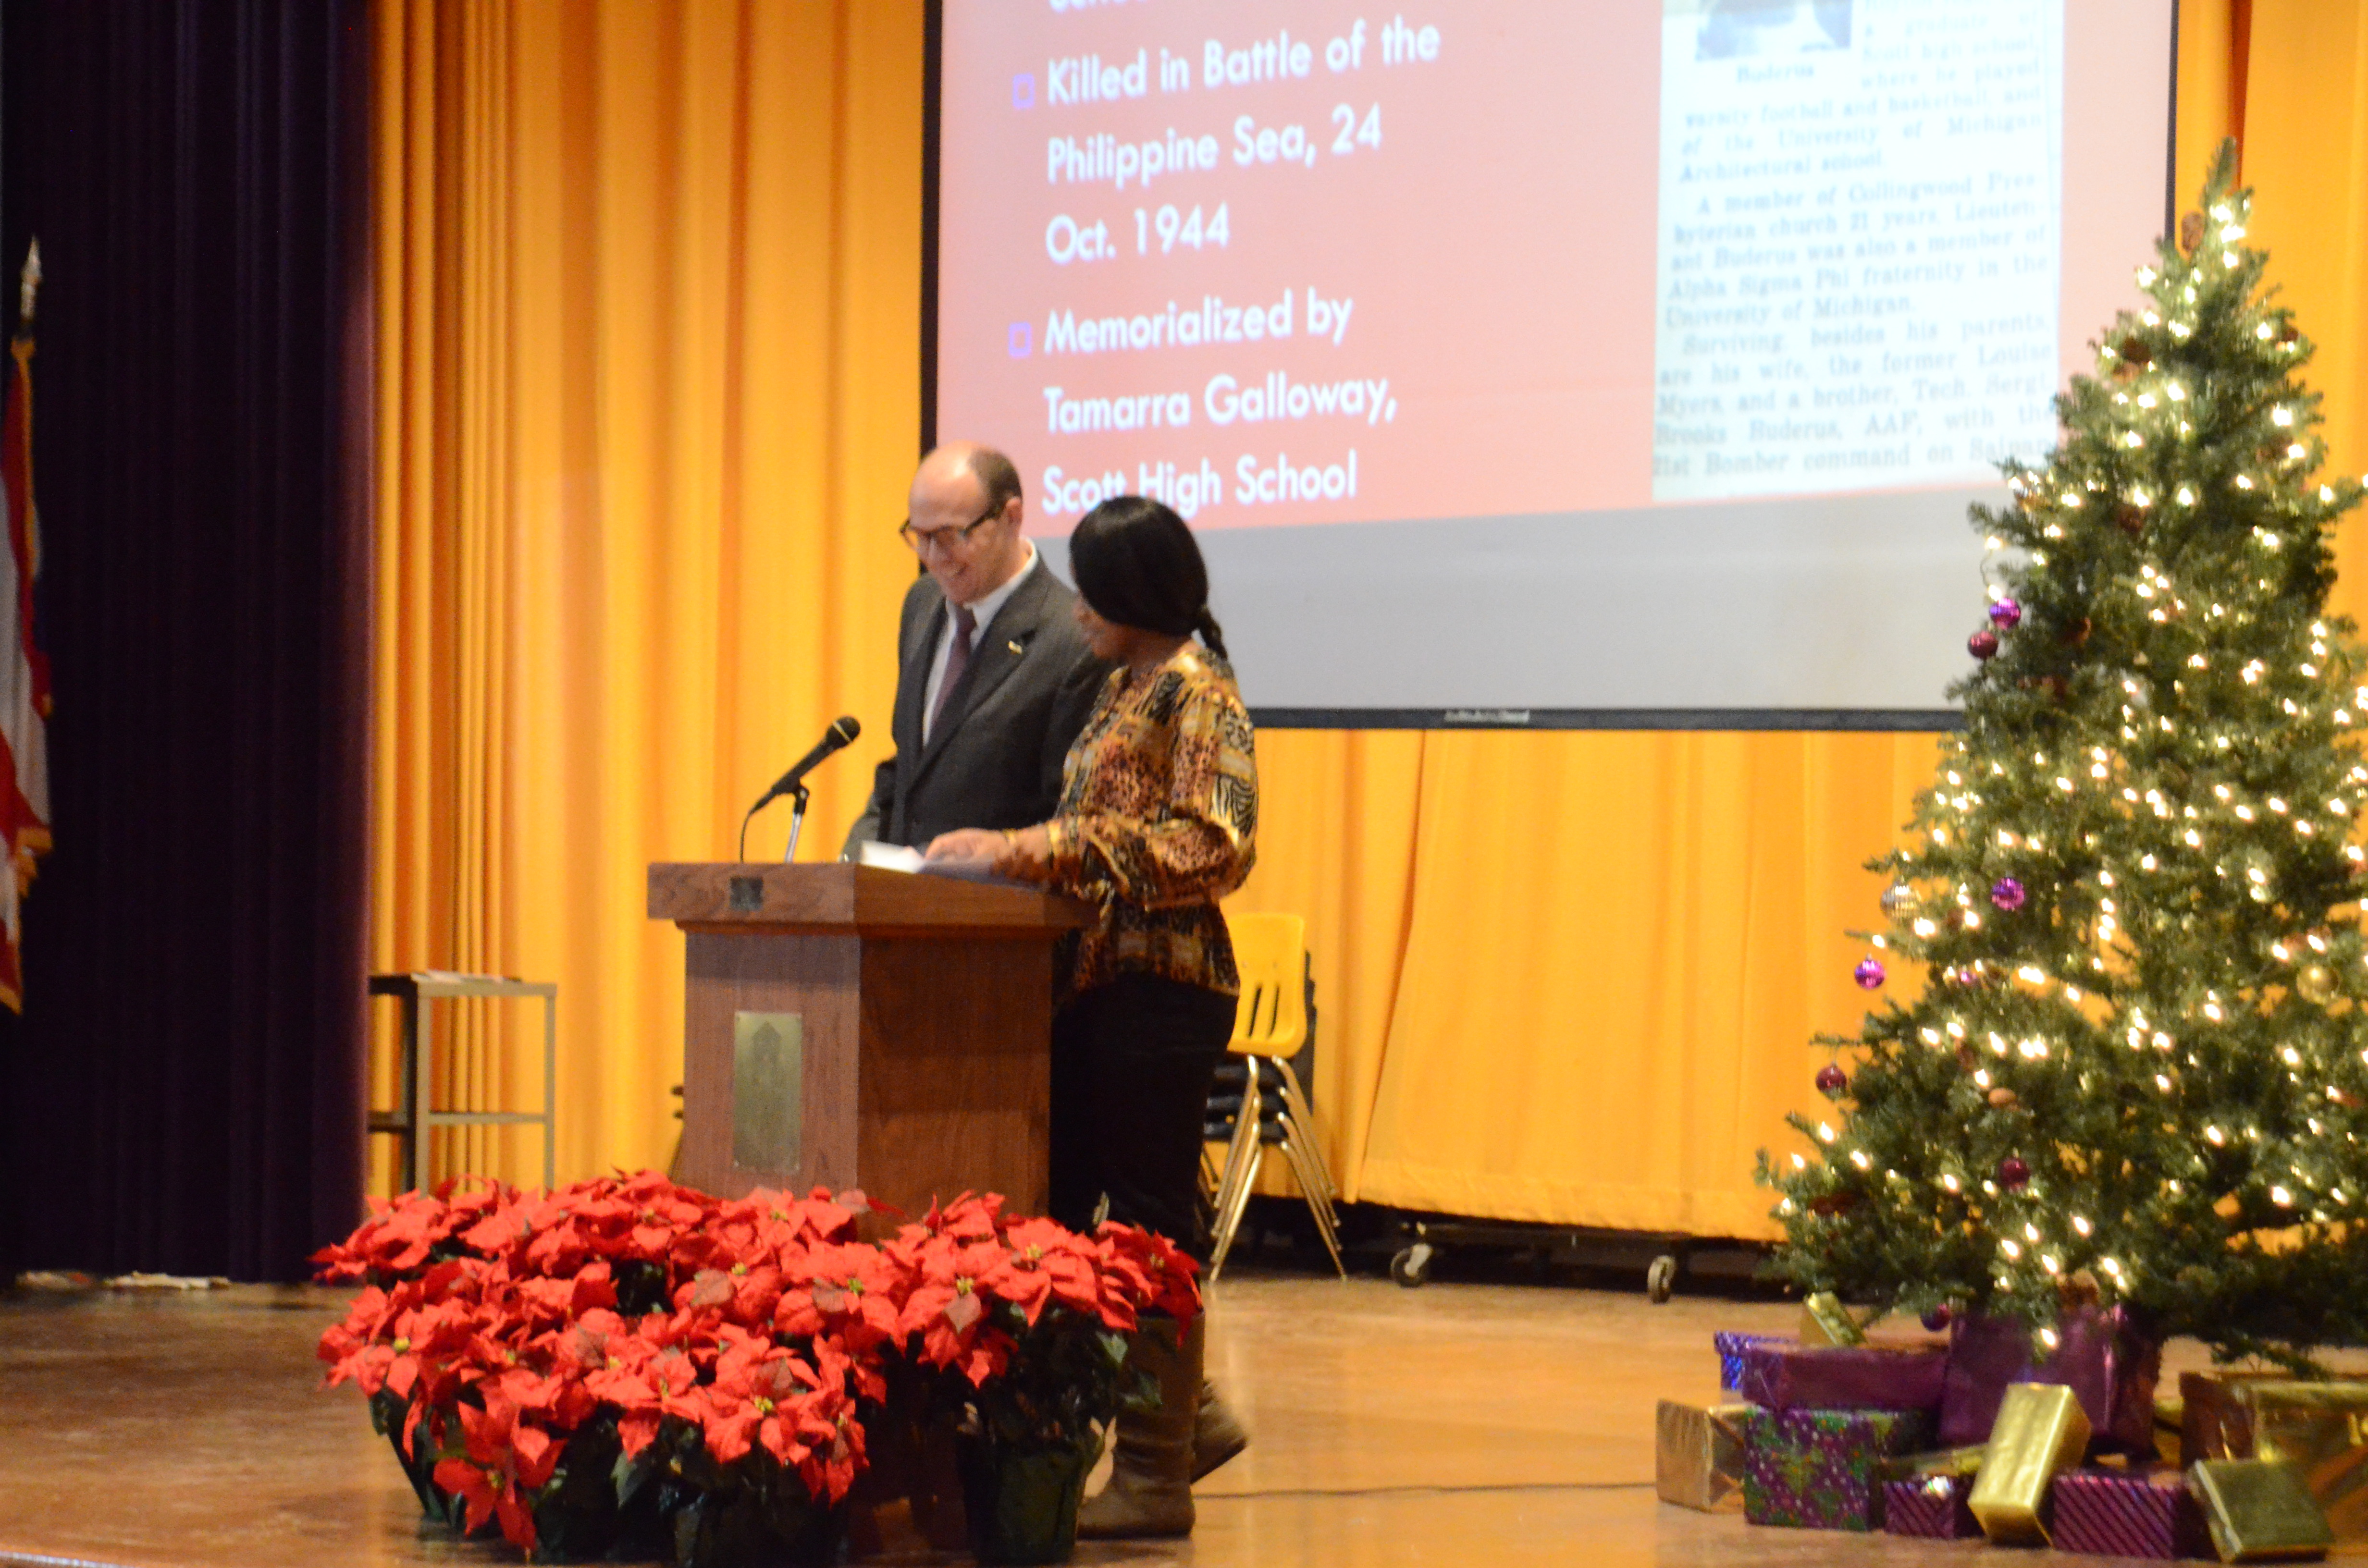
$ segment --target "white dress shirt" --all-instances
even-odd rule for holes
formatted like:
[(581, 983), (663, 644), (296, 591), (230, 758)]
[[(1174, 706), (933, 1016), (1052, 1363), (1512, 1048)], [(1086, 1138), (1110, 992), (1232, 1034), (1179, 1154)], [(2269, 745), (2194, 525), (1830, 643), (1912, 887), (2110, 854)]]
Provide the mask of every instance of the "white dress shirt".
[[(969, 607), (976, 622), (970, 654), (974, 659), (985, 645), (986, 635), (998, 611), (1040, 563), (1032, 542), (1024, 541), (1028, 552), (1026, 562), (1009, 579)], [(933, 654), (922, 708), (923, 741), (930, 738), (955, 629), (951, 605), (948, 607), (945, 624)]]

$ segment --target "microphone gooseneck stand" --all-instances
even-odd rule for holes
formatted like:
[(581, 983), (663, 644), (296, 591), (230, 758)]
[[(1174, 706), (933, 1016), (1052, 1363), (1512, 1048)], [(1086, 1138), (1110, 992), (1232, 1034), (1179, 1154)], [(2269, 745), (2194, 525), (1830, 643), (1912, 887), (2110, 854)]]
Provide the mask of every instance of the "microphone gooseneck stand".
[[(789, 794), (793, 802), (792, 821), (786, 849), (782, 858), (785, 863), (793, 861), (810, 797), (810, 790), (801, 782), (781, 792)], [(777, 796), (769, 792), (748, 810), (740, 824), (736, 859), (746, 864), (746, 838), (747, 827), (756, 813)]]
[(794, 811), (784, 862), (793, 861), (810, 797), (803, 779), (810, 770), (853, 742), (862, 733), (860, 723), (851, 715), (843, 715), (829, 726), (820, 742), (785, 774), (745, 813), (740, 828), (737, 855), (740, 863), (746, 863), (746, 832), (752, 816), (773, 800), (785, 794), (793, 798)]

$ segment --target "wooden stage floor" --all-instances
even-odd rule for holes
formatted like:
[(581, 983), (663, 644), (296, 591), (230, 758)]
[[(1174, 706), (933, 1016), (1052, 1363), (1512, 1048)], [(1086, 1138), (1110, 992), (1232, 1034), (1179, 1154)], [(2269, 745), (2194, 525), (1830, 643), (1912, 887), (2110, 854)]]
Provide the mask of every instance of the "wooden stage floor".
[[(1714, 1327), (1785, 1331), (1797, 1308), (1686, 1297), (1656, 1308), (1639, 1296), (1565, 1288), (1436, 1283), (1410, 1291), (1383, 1281), (1246, 1277), (1221, 1285), (1212, 1321), (1212, 1369), (1253, 1428), (1254, 1447), (1199, 1489), (1200, 1529), (1190, 1543), (1082, 1545), (1077, 1562), (1263, 1565), (1568, 1563), (1610, 1568), (1636, 1564), (1964, 1563), (1983, 1546), (1750, 1528), (1736, 1514), (1704, 1516), (1658, 1504), (1653, 1493), (1652, 1415), (1658, 1397), (1715, 1395)], [(346, 1292), (311, 1288), (242, 1288), (192, 1296), (23, 1296), (0, 1302), (0, 1563), (178, 1568), (301, 1568), (517, 1562), (514, 1552), (420, 1530), (416, 1504), (351, 1390), (319, 1392), (312, 1346)], [(2201, 1364), (2193, 1345), (2173, 1346), (2173, 1366)]]

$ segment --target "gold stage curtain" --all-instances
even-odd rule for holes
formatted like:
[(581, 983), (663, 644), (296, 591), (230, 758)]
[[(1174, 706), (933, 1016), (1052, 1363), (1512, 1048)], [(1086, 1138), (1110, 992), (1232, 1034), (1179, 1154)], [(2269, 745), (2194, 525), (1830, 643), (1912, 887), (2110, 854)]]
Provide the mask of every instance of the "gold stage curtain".
[[(2317, 349), (2306, 377), (2324, 395), (2330, 468), (2357, 475), (2368, 469), (2368, 0), (2239, 0), (2249, 19), (2243, 126), (2244, 176), (2257, 188), (2251, 237), (2271, 252), (2273, 277)], [(2338, 538), (2338, 607), (2357, 619), (2368, 610), (2368, 518), (2355, 512)]]
[[(916, 4), (560, 4), (553, 0), (393, 1), (377, 8), (378, 514), (372, 950), (376, 967), (484, 970), (559, 983), (562, 1178), (668, 1161), (682, 1028), (679, 934), (643, 918), (647, 860), (728, 858), (744, 807), (842, 710), (886, 731), (897, 601), (916, 565), (896, 537), (917, 431), (922, 16)], [(459, 1018), (450, 1092), (480, 1104), (540, 1098), (540, 1021), (523, 1003), (516, 1014)], [(877, 744), (818, 773), (807, 844), (835, 854)], [(529, 1135), (472, 1139), (439, 1162), (521, 1177), (540, 1171)], [(777, 802), (750, 833), (751, 857), (780, 855), (788, 804)], [(391, 1095), (384, 1020), (374, 1051), (381, 1104)]]
[[(855, 711), (873, 732), (820, 776), (805, 858), (829, 856), (885, 743), (896, 600), (913, 565), (891, 537), (916, 444), (921, 17), (916, 3), (390, 3), (381, 9), (381, 521), (374, 949), (381, 967), (494, 968), (562, 983), (561, 1176), (666, 1159), (680, 1040), (680, 938), (640, 916), (645, 860), (729, 857), (739, 810), (838, 710)], [(1261, 864), (1235, 903), (1307, 915), (1321, 1007), (1316, 1097), (1335, 1169), (1349, 1197), (1479, 1215), (1707, 1234), (1770, 1234), (1751, 1153), (1791, 1146), (1783, 1112), (1816, 1108), (1815, 1033), (1851, 1031), (1866, 1000), (1849, 979), (1880, 884), (1861, 864), (1891, 844), (1933, 761), (1930, 736), (1685, 733), (1263, 733)], [(2187, 192), (2242, 104), (2259, 233), (2313, 336), (2342, 466), (2368, 464), (2362, 259), (2368, 252), (2368, 0), (2185, 0), (2179, 184)], [(524, 1017), (462, 1036), (455, 1085), (466, 1094), (534, 1093), (539, 1036)], [(536, 1156), (528, 1138), (464, 1144), (449, 1159), (523, 1177)], [(2357, 523), (2341, 542), (2346, 608), (2368, 601), (2368, 546)], [(768, 817), (750, 853), (779, 854), (783, 823)]]
[[(1761, 1234), (1768, 1205), (1749, 1181), (1753, 1150), (1784, 1136), (1783, 1111), (1815, 1105), (1813, 1034), (1850, 1025), (1863, 1001), (1849, 972), (1863, 951), (1845, 929), (1875, 926), (1880, 881), (1860, 864), (1886, 843), (1931, 769), (1932, 740), (1923, 735), (1495, 733), (1378, 736), (1261, 734), (1261, 774), (1273, 803), (1262, 829), (1263, 861), (1239, 902), (1308, 912), (1322, 1007), (1317, 1096), (1348, 1196), (1463, 1214), (1718, 1235)], [(1311, 858), (1295, 833), (1332, 824)]]

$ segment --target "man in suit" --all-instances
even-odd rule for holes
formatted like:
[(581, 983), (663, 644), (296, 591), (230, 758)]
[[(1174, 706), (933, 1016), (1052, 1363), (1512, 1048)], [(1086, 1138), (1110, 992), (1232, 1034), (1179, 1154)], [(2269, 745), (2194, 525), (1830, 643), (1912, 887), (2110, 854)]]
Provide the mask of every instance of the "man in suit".
[(1073, 618), (1074, 591), (1053, 575), (1020, 532), (1024, 508), (1019, 474), (1007, 456), (973, 442), (942, 445), (923, 459), (913, 482), (903, 535), (927, 569), (905, 595), (900, 623), (898, 679), (892, 726), (895, 754), (879, 765), (870, 801), (848, 835), (848, 849), (867, 839), (923, 848), (939, 834), (962, 827), (1019, 828), (1051, 818), (1060, 797), (1064, 758), (1088, 715), (1110, 667), (1090, 653)]

